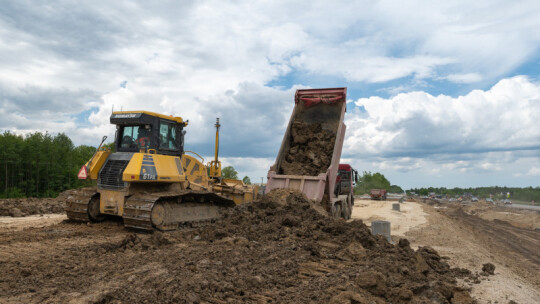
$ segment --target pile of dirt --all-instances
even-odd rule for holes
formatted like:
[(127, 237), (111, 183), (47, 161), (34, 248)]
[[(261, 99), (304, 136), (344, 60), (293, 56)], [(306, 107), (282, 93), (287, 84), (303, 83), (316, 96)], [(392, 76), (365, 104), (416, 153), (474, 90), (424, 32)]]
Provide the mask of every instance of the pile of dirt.
[(336, 136), (335, 132), (323, 129), (321, 123), (307, 123), (296, 117), (292, 124), (291, 131), (290, 146), (281, 164), (280, 174), (291, 175), (305, 175), (314, 176), (326, 172), (331, 162)]
[(64, 213), (64, 201), (51, 198), (21, 198), (19, 199), (0, 199), (0, 216), (5, 216), (20, 217), (37, 214)]
[(269, 265), (280, 278), (274, 278), (275, 289), (287, 288), (295, 290), (295, 296), (288, 295), (276, 298), (277, 302), (306, 301), (296, 297), (300, 294), (313, 296), (309, 301), (343, 303), (365, 302), (384, 303), (428, 302), (449, 303), (457, 293), (461, 300), (469, 298), (467, 292), (457, 287), (455, 278), (469, 276), (471, 272), (464, 269), (451, 269), (435, 250), (429, 247), (422, 247), (415, 251), (410, 246), (406, 239), (401, 239), (397, 245), (390, 244), (382, 236), (373, 236), (368, 227), (360, 221), (347, 222), (329, 218), (314, 210), (314, 205), (301, 193), (289, 190), (283, 190), (272, 193), (253, 205), (245, 205), (230, 211), (220, 226), (209, 226), (200, 230), (202, 239), (212, 243), (242, 244), (246, 246), (254, 242), (268, 244), (272, 242), (279, 242), (278, 247), (286, 247), (290, 253), (275, 258), (275, 262)]
[(367, 226), (360, 221), (347, 222), (330, 218), (316, 211), (303, 194), (288, 190), (269, 194), (254, 204), (240, 205), (226, 213), (221, 221), (198, 228), (187, 229), (170, 233), (136, 234), (110, 224), (79, 225), (63, 223), (43, 231), (15, 232), (0, 239), (9, 247), (14, 242), (39, 240), (40, 246), (48, 246), (50, 250), (29, 252), (35, 246), (28, 246), (27, 257), (15, 253), (0, 259), (0, 270), (4, 275), (0, 283), (0, 302), (60, 302), (71, 301), (100, 303), (119, 302), (145, 303), (150, 302), (201, 303), (471, 303), (469, 291), (458, 288), (455, 277), (466, 276), (471, 272), (461, 269), (452, 269), (431, 247), (422, 247), (415, 251), (404, 238), (392, 246), (383, 236), (373, 236)]
[(482, 267), (482, 274), (487, 276), (488, 275), (494, 275), (495, 267), (492, 263), (484, 263)]

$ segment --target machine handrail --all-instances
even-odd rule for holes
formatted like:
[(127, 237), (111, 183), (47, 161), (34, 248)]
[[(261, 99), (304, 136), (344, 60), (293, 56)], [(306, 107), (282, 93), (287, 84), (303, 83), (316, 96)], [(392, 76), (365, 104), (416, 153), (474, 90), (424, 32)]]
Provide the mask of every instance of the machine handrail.
[(204, 164), (204, 158), (200, 155), (197, 153), (193, 151), (187, 150), (189, 151), (184, 151), (184, 153), (190, 153), (194, 154), (200, 158), (203, 164)]

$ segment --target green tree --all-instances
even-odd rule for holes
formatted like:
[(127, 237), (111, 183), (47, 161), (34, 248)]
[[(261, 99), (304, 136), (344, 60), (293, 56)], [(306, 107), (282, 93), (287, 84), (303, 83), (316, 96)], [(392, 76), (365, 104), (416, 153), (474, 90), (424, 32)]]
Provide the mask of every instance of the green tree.
[(35, 133), (29, 134), (24, 137), (6, 132), (0, 135), (0, 197), (52, 197), (65, 190), (89, 185), (88, 181), (76, 179), (77, 173), (81, 166), (93, 155), (95, 148), (86, 146), (75, 147), (69, 137), (62, 133), (55, 136), (48, 133)]
[(400, 186), (396, 185), (391, 185), (389, 189), (389, 192), (392, 193), (403, 193), (404, 191)]
[(111, 152), (115, 153), (113, 152), (115, 152), (115, 147), (114, 142), (110, 142), (112, 143), (103, 144), (102, 148), (103, 146), (103, 148), (111, 150)]
[(362, 176), (359, 177), (359, 181), (355, 188), (355, 194), (364, 194), (369, 193), (371, 189), (383, 189), (390, 190), (390, 183), (383, 174), (379, 173), (373, 173), (364, 171)]
[(251, 182), (249, 177), (247, 176), (245, 176), (242, 180), (244, 184), (251, 185)]
[(222, 169), (222, 177), (228, 179), (238, 179), (238, 172), (231, 166), (227, 166)]

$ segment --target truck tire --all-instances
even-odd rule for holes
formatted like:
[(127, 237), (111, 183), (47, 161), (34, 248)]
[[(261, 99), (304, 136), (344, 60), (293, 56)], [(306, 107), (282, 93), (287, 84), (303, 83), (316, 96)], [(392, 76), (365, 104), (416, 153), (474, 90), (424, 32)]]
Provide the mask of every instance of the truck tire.
[(354, 195), (352, 194), (351, 193), (348, 197), (347, 201), (348, 209), (348, 214), (347, 219), (350, 219), (352, 216), (352, 212), (354, 205)]
[(341, 211), (341, 217), (346, 220), (350, 219), (349, 218), (349, 216), (350, 208), (348, 202), (346, 201), (347, 202), (343, 202), (343, 205)]
[(331, 210), (331, 214), (333, 218), (339, 219), (341, 216), (342, 209), (340, 204), (338, 203), (334, 203)]
[(337, 183), (335, 187), (335, 191), (334, 192), (335, 196), (339, 196), (341, 193), (341, 183)]

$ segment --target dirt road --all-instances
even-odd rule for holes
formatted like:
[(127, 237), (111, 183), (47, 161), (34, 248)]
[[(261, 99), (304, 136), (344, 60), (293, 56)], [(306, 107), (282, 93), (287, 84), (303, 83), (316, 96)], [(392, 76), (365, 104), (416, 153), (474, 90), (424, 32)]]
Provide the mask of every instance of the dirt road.
[(514, 211), (510, 212), (506, 209), (480, 204), (470, 205), (449, 204), (433, 205), (406, 202), (401, 205), (402, 212), (393, 211), (391, 206), (393, 202), (385, 202), (365, 200), (360, 200), (355, 203), (353, 216), (367, 221), (385, 219), (392, 223), (393, 240), (400, 236), (408, 237), (412, 246), (424, 246), (428, 243), (444, 256), (449, 257), (448, 263), (456, 267), (462, 267), (480, 273), (484, 263), (493, 263), (496, 267), (495, 275), (490, 277), (480, 276), (480, 283), (476, 284), (470, 280), (461, 282), (464, 286), (472, 288), (471, 294), (481, 303), (508, 303), (510, 299), (520, 303), (536, 303), (540, 296), (540, 233), (533, 230), (539, 221), (540, 214), (532, 211)]
[[(482, 214), (476, 211), (476, 215), (468, 214), (467, 206), (454, 205), (434, 206), (422, 205), (424, 211), (429, 214), (427, 223), (412, 229), (405, 234), (413, 246), (421, 246), (425, 244), (430, 244), (443, 255), (449, 257), (449, 263), (456, 267), (463, 267), (480, 273), (483, 263), (491, 263), (496, 266), (495, 275), (488, 278), (483, 277), (480, 284), (465, 281), (461, 283), (472, 288), (471, 294), (481, 303), (506, 303), (510, 300), (520, 303), (536, 303), (540, 296), (540, 262), (539, 258), (540, 246), (540, 233), (536, 232), (531, 229), (518, 228), (496, 218), (503, 217), (510, 221), (512, 215), (505, 214), (504, 210), (496, 211), (489, 207), (489, 212)], [(529, 215), (516, 215), (513, 219), (524, 219)], [(484, 219), (479, 216), (484, 216), (494, 220)]]
[(461, 207), (456, 207), (450, 209), (447, 213), (451, 218), (457, 222), (464, 224), (476, 238), (478, 242), (486, 248), (492, 248), (492, 254), (500, 259), (500, 262), (511, 268), (522, 277), (540, 289), (540, 233), (531, 229), (527, 229), (516, 227), (507, 222), (496, 219), (492, 221), (486, 220), (474, 215), (467, 214)]

